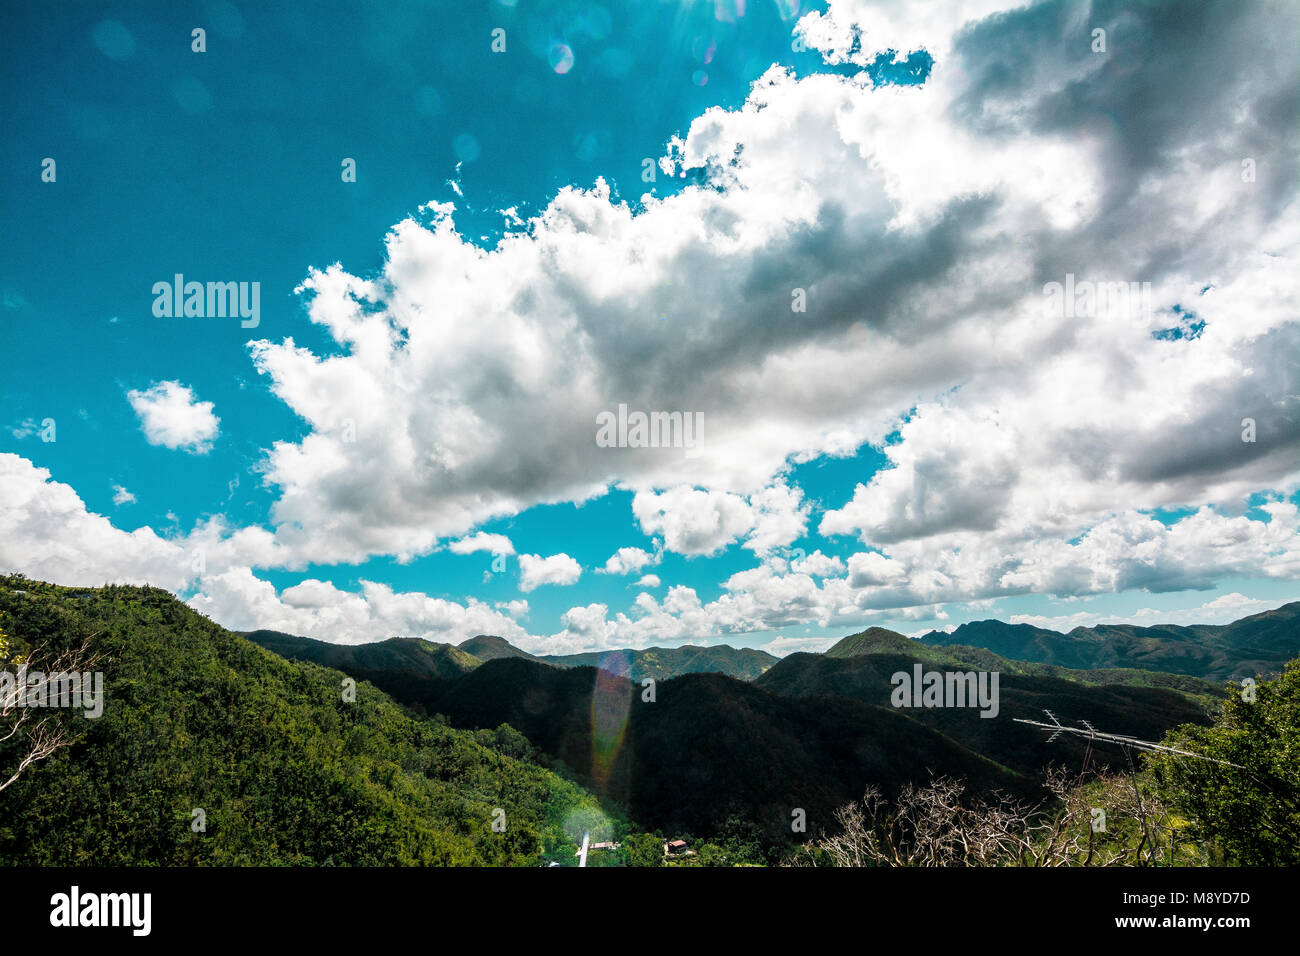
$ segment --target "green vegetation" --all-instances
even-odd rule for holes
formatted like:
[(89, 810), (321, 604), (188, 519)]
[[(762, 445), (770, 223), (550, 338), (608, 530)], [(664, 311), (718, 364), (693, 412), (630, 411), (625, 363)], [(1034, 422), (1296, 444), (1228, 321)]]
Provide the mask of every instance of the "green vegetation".
[(457, 647), (462, 651), (471, 655), (481, 661), (485, 661), (509, 657), (517, 657), (541, 662), (542, 659), (521, 650), (499, 636), (479, 635), (460, 643)]
[[(1136, 685), (1121, 683), (1122, 672), (1078, 672), (1008, 660), (985, 650), (961, 647), (930, 648), (891, 631), (877, 628), (840, 641), (841, 655), (792, 654), (755, 681), (757, 687), (782, 695), (804, 697), (837, 696), (890, 707), (893, 673), (911, 673), (918, 662), (929, 670), (999, 672), (999, 711), (996, 718), (985, 719), (973, 708), (915, 708), (905, 711), (911, 718), (936, 729), (950, 739), (1022, 775), (1038, 778), (1046, 764), (1058, 762), (1081, 767), (1087, 742), (1066, 736), (1046, 746), (1042, 732), (1015, 719), (1044, 720), (1047, 709), (1067, 723), (1087, 719), (1099, 727), (1155, 740), (1177, 724), (1208, 721), (1217, 689), (1192, 677), (1171, 677), (1170, 686), (1151, 686), (1161, 676), (1144, 672)], [(1120, 759), (1117, 753), (1097, 752), (1092, 759), (1100, 769)], [(952, 774), (952, 769), (932, 763), (934, 772)]]
[[(108, 692), (103, 717), (86, 722), (83, 738), (30, 768), (0, 796), (0, 863), (49, 865), (224, 864), (527, 865), (553, 854), (572, 861), (572, 821), (584, 815), (604, 815), (595, 799), (579, 787), (529, 762), (527, 742), (507, 727), (477, 735), (413, 716), (370, 685), (360, 684), (353, 703), (343, 701), (341, 672), (282, 659), (217, 626), (158, 588), (116, 587), (74, 590), (16, 577), (0, 577), (0, 613), (14, 653), (40, 642), (65, 647), (90, 636)], [(492, 831), (495, 808), (506, 810), (505, 833)], [(207, 832), (194, 832), (196, 808), (204, 811)], [(9, 766), (14, 754), (0, 747), (0, 768)]]
[(493, 660), (451, 681), (394, 672), (370, 674), (377, 685), (414, 709), (443, 714), (453, 726), (468, 728), (511, 726), (519, 730), (552, 767), (582, 784), (629, 818), (668, 837), (717, 841), (732, 816), (754, 822), (765, 850), (792, 843), (791, 814), (796, 807), (806, 810), (810, 833), (830, 823), (834, 809), (857, 794), (866, 780), (893, 790), (907, 780), (924, 779), (935, 766), (970, 778), (972, 785), (1027, 793), (1037, 789), (1034, 779), (1011, 771), (894, 709), (839, 697), (808, 699), (784, 696), (717, 674), (688, 674), (656, 685), (654, 702), (646, 701), (642, 686), (593, 668), (561, 668), (513, 658)]
[(1300, 659), (1291, 661), (1279, 678), (1258, 682), (1252, 702), (1244, 688), (1231, 686), (1218, 720), (1210, 727), (1186, 726), (1171, 732), (1165, 743), (1224, 763), (1164, 756), (1152, 760), (1152, 771), (1162, 798), (1188, 818), (1188, 833), (1216, 847), (1222, 862), (1233, 865), (1274, 866), (1300, 864)]
[(933, 631), (918, 640), (931, 646), (963, 645), (983, 648), (1014, 660), (1080, 669), (1127, 668), (1187, 675), (1213, 681), (1254, 677), (1262, 673), (1280, 671), (1286, 662), (1300, 654), (1300, 602), (1293, 602), (1278, 608), (1243, 618), (1226, 625), (1155, 626), (1109, 625), (1076, 628), (1065, 634), (1025, 624), (1008, 624), (994, 620), (965, 623), (949, 634)]
[[(494, 637), (471, 639), (487, 662), (456, 646), (397, 638), (362, 646), (340, 646), (269, 632), (233, 635), (154, 587), (72, 589), (0, 576), (0, 670), (27, 656), (97, 655), (108, 693), (102, 718), (42, 711), (71, 734), (0, 793), (0, 864), (133, 865), (207, 864), (572, 865), (584, 831), (592, 835), (588, 866), (727, 866), (800, 862), (869, 865), (1116, 865), (1293, 864), (1299, 862), (1300, 660), (1245, 701), (1238, 686), (1227, 697), (1198, 677), (1121, 668), (1082, 670), (1010, 660), (980, 646), (923, 644), (879, 627), (844, 639), (828, 655), (792, 654), (747, 682), (715, 673), (692, 673), (656, 683), (653, 700), (615, 668), (546, 664)], [(890, 707), (891, 675), (919, 663), (930, 669), (997, 670), (1001, 676), (999, 717), (983, 720), (976, 709)], [(1040, 731), (1012, 721), (1045, 709), (1069, 723), (1090, 718), (1097, 726), (1217, 758), (1160, 757), (1132, 776), (1121, 754), (1066, 736), (1047, 746)], [(1265, 614), (1265, 630), (1249, 652), (1256, 661), (1295, 640)], [(8, 778), (30, 745), (17, 736), (0, 744), (0, 783)], [(638, 667), (681, 667), (684, 660), (651, 648)], [(1043, 770), (1048, 760), (1090, 769), (1086, 779)], [(693, 852), (664, 858), (663, 843), (684, 838)], [(1096, 810), (1106, 811), (1106, 830), (1092, 828)], [(792, 815), (807, 822), (806, 832), (791, 829)]]
[(1253, 692), (1232, 685), (1211, 726), (1185, 725), (1171, 730), (1162, 743), (1182, 753), (1136, 754), (1129, 768), (1075, 776), (1055, 767), (1044, 774), (1049, 799), (1033, 804), (1002, 795), (966, 791), (963, 781), (941, 777), (921, 786), (907, 786), (892, 800), (871, 786), (863, 798), (838, 808), (835, 829), (787, 858), (796, 865), (833, 866), (1293, 866), (1300, 862), (1300, 659), (1295, 659), (1278, 679), (1261, 681)]
[(663, 681), (686, 674), (701, 673), (719, 673), (740, 680), (753, 680), (777, 662), (778, 658), (763, 651), (750, 648), (734, 648), (727, 645), (709, 646), (682, 645), (674, 648), (653, 647), (640, 650), (620, 650), (549, 656), (539, 659), (563, 667), (598, 667), (638, 683), (647, 678)]
[(1121, 685), (1128, 687), (1153, 687), (1176, 691), (1207, 707), (1218, 704), (1219, 684), (1193, 676), (1132, 668), (1076, 668), (1008, 658), (983, 647), (958, 644), (926, 643), (884, 628), (875, 627), (844, 638), (820, 657), (845, 659), (872, 654), (896, 653), (929, 664), (970, 668), (1024, 676), (1052, 678), (1096, 686)]
[[(357, 672), (419, 713), (443, 714), (452, 725), (470, 729), (508, 725), (521, 733), (541, 761), (598, 794), (607, 805), (670, 838), (687, 838), (698, 855), (672, 865), (697, 865), (719, 856), (735, 861), (774, 860), (800, 839), (789, 828), (793, 808), (807, 811), (811, 840), (833, 825), (833, 812), (871, 782), (891, 796), (908, 783), (924, 783), (933, 773), (962, 777), (976, 791), (999, 788), (1027, 799), (1041, 799), (1041, 771), (1050, 761), (1081, 765), (1087, 744), (1067, 737), (1047, 746), (1040, 730), (1014, 722), (1015, 717), (1041, 718), (1046, 707), (1068, 720), (1086, 719), (1154, 740), (1178, 724), (1207, 721), (1217, 690), (1197, 678), (1140, 671), (1079, 671), (1007, 660), (977, 647), (930, 647), (877, 627), (839, 642), (837, 655), (794, 654), (778, 662), (750, 684), (711, 674), (690, 675), (658, 683), (655, 702), (645, 702), (640, 685), (584, 668), (555, 668), (509, 652), (452, 680), (400, 670)], [(920, 661), (930, 667), (1001, 671), (1001, 714), (991, 721), (972, 709), (941, 708), (900, 711), (890, 706), (891, 675)], [(757, 831), (751, 850), (739, 850), (720, 836), (732, 818), (752, 821)], [(592, 720), (593, 706), (613, 709), (615, 733), (603, 740)], [(1123, 762), (1118, 753), (1094, 752), (1094, 770)], [(724, 848), (718, 856), (705, 850), (710, 843)], [(604, 748), (604, 762), (592, 758)]]
[(881, 627), (871, 627), (864, 631), (847, 636), (826, 650), (822, 656), (829, 658), (847, 659), (869, 653), (878, 653), (889, 650), (905, 653), (912, 652), (916, 642), (897, 632)]
[(265, 630), (257, 630), (239, 635), (287, 659), (316, 663), (326, 667), (343, 670), (355, 676), (360, 672), (399, 670), (424, 676), (453, 677), (468, 672), (483, 663), (480, 659), (453, 645), (428, 641), (417, 638), (395, 638), (363, 644), (337, 644)]

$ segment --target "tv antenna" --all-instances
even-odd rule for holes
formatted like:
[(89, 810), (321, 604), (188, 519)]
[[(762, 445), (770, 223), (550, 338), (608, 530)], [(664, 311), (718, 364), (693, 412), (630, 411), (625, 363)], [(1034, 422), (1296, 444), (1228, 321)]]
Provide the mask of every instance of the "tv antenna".
[(1212, 762), (1242, 770), (1246, 769), (1231, 762), (1156, 743), (1129, 736), (1107, 733), (1097, 730), (1088, 720), (1081, 720), (1082, 727), (1064, 726), (1050, 710), (1045, 710), (1046, 715), (1051, 719), (1051, 723), (1018, 718), (1014, 718), (1015, 722), (1027, 724), (1051, 732), (1047, 742), (1052, 742), (1062, 735), (1068, 735), (1086, 738), (1091, 746), (1093, 741), (1102, 741), (1116, 744), (1126, 751), (1137, 751), (1169, 754)]

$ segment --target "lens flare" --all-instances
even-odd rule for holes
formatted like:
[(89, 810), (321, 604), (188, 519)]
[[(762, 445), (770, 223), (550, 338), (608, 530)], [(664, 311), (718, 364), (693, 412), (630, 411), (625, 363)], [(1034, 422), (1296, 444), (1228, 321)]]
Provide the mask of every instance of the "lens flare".
[(473, 162), (478, 159), (481, 154), (481, 148), (479, 142), (472, 134), (462, 133), (456, 137), (453, 143), (453, 149), (459, 161), (464, 162)]
[(550, 47), (548, 53), (548, 60), (555, 73), (562, 75), (567, 74), (574, 65), (574, 55), (569, 46), (563, 43), (553, 43)]
[(630, 662), (625, 653), (613, 651), (603, 657), (597, 670), (591, 702), (592, 742), (592, 777), (601, 791), (605, 789), (615, 762), (625, 739), (633, 687), (627, 677), (630, 670)]

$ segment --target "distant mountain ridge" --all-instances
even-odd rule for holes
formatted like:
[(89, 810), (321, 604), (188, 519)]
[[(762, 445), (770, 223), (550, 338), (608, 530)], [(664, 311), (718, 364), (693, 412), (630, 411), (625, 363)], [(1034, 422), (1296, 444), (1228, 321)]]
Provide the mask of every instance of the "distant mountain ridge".
[(626, 649), (565, 655), (548, 655), (540, 660), (565, 667), (593, 666), (636, 682), (649, 678), (664, 680), (690, 673), (720, 673), (736, 679), (748, 681), (756, 679), (780, 659), (759, 649), (735, 648), (728, 645), (700, 646), (688, 644), (673, 648), (654, 647), (637, 650)]
[(881, 627), (872, 627), (862, 632), (845, 637), (823, 652), (824, 656), (832, 658), (850, 658), (861, 654), (877, 652), (890, 648), (910, 654), (914, 642), (903, 634)]
[(348, 672), (401, 671), (416, 675), (444, 678), (459, 676), (481, 665), (482, 660), (453, 645), (428, 641), (421, 638), (395, 638), (363, 644), (339, 644), (267, 630), (257, 630), (239, 634), (252, 642), (285, 658), (314, 663)]
[(1214, 681), (1235, 680), (1281, 670), (1286, 662), (1300, 654), (1300, 602), (1294, 602), (1223, 625), (1101, 625), (1075, 628), (1067, 634), (1025, 624), (1009, 624), (995, 620), (969, 622), (948, 633), (933, 631), (917, 639), (920, 644), (932, 647), (959, 645), (982, 648), (1015, 660), (1081, 669), (1126, 668), (1183, 674)]
[(518, 659), (564, 668), (590, 666), (638, 682), (647, 677), (663, 680), (690, 673), (719, 673), (741, 680), (753, 680), (780, 659), (763, 651), (722, 645), (710, 647), (689, 645), (673, 648), (622, 649), (566, 655), (537, 656), (524, 651), (497, 635), (478, 635), (455, 645), (416, 638), (395, 638), (360, 644), (340, 644), (268, 630), (243, 631), (240, 635), (284, 657), (367, 674), (378, 671), (403, 672), (410, 676), (457, 677), (491, 660)]
[[(980, 648), (957, 646), (934, 648), (881, 627), (847, 637), (825, 654), (798, 653), (787, 656), (754, 682), (756, 686), (780, 695), (821, 699), (843, 697), (882, 707), (892, 706), (893, 676), (900, 673), (911, 675), (918, 665), (925, 671), (999, 674), (997, 719), (985, 719), (969, 707), (910, 708), (900, 711), (970, 749), (1020, 773), (1034, 774), (1049, 761), (1081, 766), (1088, 742), (1070, 737), (1046, 746), (1040, 731), (1014, 721), (1018, 718), (1041, 719), (1049, 709), (1067, 723), (1090, 720), (1100, 728), (1122, 727), (1124, 733), (1147, 739), (1159, 739), (1173, 725), (1204, 722), (1221, 690), (1214, 685), (1194, 677), (1133, 670), (1077, 670), (1011, 660)], [(1092, 762), (1108, 762), (1115, 754), (1098, 754)]]
[(482, 661), (486, 661), (505, 658), (519, 658), (544, 663), (544, 659), (528, 653), (515, 646), (503, 638), (492, 635), (478, 635), (456, 645), (461, 650), (472, 655)]
[[(1108, 679), (1096, 674), (1093, 683), (1134, 683), (1134, 676), (1119, 671), (1142, 671), (1195, 678), (1214, 682), (1274, 672), (1300, 653), (1300, 602), (1294, 602), (1223, 625), (1102, 625), (1079, 627), (1065, 633), (1025, 624), (1010, 624), (994, 619), (964, 623), (950, 632), (932, 631), (916, 639), (879, 626), (846, 636), (822, 653), (828, 658), (845, 658), (887, 650), (917, 656), (919, 647), (981, 649), (1008, 660), (1074, 670), (1113, 671)], [(594, 667), (638, 682), (646, 678), (666, 680), (689, 673), (719, 673), (744, 681), (755, 681), (782, 659), (757, 648), (737, 648), (729, 645), (628, 648), (570, 654), (534, 655), (498, 636), (480, 634), (455, 645), (414, 638), (392, 638), (367, 644), (341, 645), (265, 630), (245, 632), (247, 638), (287, 657), (345, 669), (406, 671), (410, 674), (454, 678), (487, 661), (510, 658), (564, 667)]]
[[(871, 782), (889, 792), (939, 773), (965, 778), (976, 793), (996, 789), (1033, 798), (1042, 768), (1049, 763), (1082, 766), (1087, 742), (1069, 738), (1047, 743), (1040, 731), (1014, 721), (1050, 710), (1066, 721), (1092, 720), (1101, 728), (1155, 740), (1176, 725), (1206, 723), (1223, 689), (1194, 675), (1131, 667), (1071, 668), (1055, 663), (1015, 660), (984, 647), (929, 643), (877, 626), (845, 637), (823, 654), (793, 654), (781, 660), (749, 649), (687, 647), (534, 657), (497, 636), (481, 635), (440, 651), (413, 652), (404, 640), (349, 647), (353, 672), (421, 715), (441, 715), (451, 726), (481, 732), (506, 725), (520, 732), (551, 766), (625, 810), (643, 826), (693, 833), (719, 833), (737, 820), (753, 821), (778, 842), (790, 807), (802, 807), (820, 821)], [(991, 720), (971, 706), (899, 709), (891, 700), (893, 674), (922, 670), (999, 673), (999, 713)], [(1284, 648), (1292, 638), (1286, 614), (1256, 615), (1255, 638), (1236, 630), (1239, 646)], [(470, 647), (491, 660), (442, 674), (425, 658), (447, 658), (449, 648), (468, 658)], [(326, 654), (316, 642), (278, 636), (281, 645), (301, 654)], [(682, 667), (759, 671), (748, 679), (723, 673), (672, 673)], [(415, 652), (420, 668), (374, 666), (378, 659), (396, 661)], [(946, 638), (978, 638), (997, 631), (986, 624)], [(1070, 637), (1030, 628), (1027, 648), (1044, 634), (1069, 646)], [(1097, 752), (1089, 757), (1094, 768), (1120, 758)], [(656, 691), (647, 698), (639, 681), (656, 675)], [(1193, 636), (1216, 640), (1233, 625)]]
[[(888, 650), (918, 657), (920, 647), (982, 649), (1007, 660), (1059, 668), (1114, 673), (1089, 677), (1091, 683), (1141, 683), (1129, 670), (1178, 675), (1215, 682), (1274, 672), (1300, 653), (1300, 602), (1294, 602), (1223, 625), (1102, 625), (1079, 627), (1065, 633), (1025, 624), (1010, 624), (994, 619), (964, 623), (950, 632), (932, 631), (916, 639), (879, 626), (843, 638), (825, 651), (822, 656), (841, 659)], [(344, 645), (259, 629), (242, 635), (286, 657), (345, 669), (396, 671), (447, 678), (461, 675), (487, 661), (510, 658), (563, 667), (594, 667), (638, 682), (646, 678), (666, 680), (689, 673), (720, 673), (743, 681), (755, 681), (782, 659), (761, 650), (727, 645), (629, 648), (558, 655), (534, 655), (498, 636), (480, 634), (455, 645), (416, 638), (395, 638), (364, 644)]]

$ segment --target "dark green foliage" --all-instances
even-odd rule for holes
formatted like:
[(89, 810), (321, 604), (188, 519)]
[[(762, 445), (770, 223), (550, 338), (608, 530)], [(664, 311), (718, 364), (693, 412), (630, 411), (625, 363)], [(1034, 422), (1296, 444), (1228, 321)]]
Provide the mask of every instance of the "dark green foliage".
[(643, 833), (629, 836), (624, 839), (622, 849), (627, 866), (646, 867), (656, 867), (662, 865), (663, 859), (663, 840), (655, 834)]
[[(905, 713), (967, 747), (1022, 774), (1035, 775), (1050, 762), (1081, 767), (1087, 742), (1066, 736), (1047, 746), (1042, 730), (1014, 722), (1015, 718), (1046, 720), (1044, 710), (1051, 710), (1062, 721), (1075, 724), (1086, 719), (1099, 728), (1147, 739), (1158, 739), (1170, 728), (1186, 722), (1208, 722), (1207, 706), (1200, 698), (1157, 687), (1090, 684), (1053, 675), (1061, 671), (1037, 665), (1024, 666), (981, 651), (960, 655), (944, 652), (971, 650), (962, 648), (929, 649), (897, 634), (902, 643), (889, 639), (859, 643), (854, 657), (795, 654), (784, 659), (755, 682), (758, 687), (788, 696), (838, 695), (885, 707), (891, 706), (892, 675), (900, 671), (910, 674), (918, 661), (927, 670), (956, 671), (982, 670), (999, 672), (999, 713), (993, 718), (981, 717), (978, 708), (910, 708)], [(1097, 770), (1119, 759), (1112, 751), (1095, 750), (1092, 765)], [(897, 646), (916, 653), (899, 653)]]
[(483, 661), (507, 658), (517, 658), (564, 667), (596, 667), (637, 682), (649, 677), (660, 681), (690, 673), (720, 673), (742, 680), (753, 680), (779, 659), (761, 650), (720, 645), (707, 647), (687, 645), (671, 648), (653, 647), (639, 650), (629, 649), (561, 655), (534, 656), (496, 636), (480, 635), (460, 643), (457, 647)]
[[(880, 628), (840, 643), (855, 656), (791, 655), (749, 685), (717, 675), (690, 675), (657, 684), (654, 703), (643, 702), (641, 686), (590, 668), (559, 669), (514, 657), (497, 659), (451, 681), (397, 671), (364, 674), (399, 700), (465, 728), (515, 727), (556, 767), (621, 808), (640, 823), (676, 837), (704, 838), (728, 850), (728, 859), (761, 859), (770, 849), (808, 838), (790, 832), (791, 810), (804, 808), (812, 834), (829, 825), (831, 810), (859, 796), (868, 782), (892, 793), (905, 782), (925, 782), (932, 773), (966, 777), (973, 793), (999, 787), (1036, 801), (1043, 796), (1034, 778), (1047, 762), (1082, 763), (1083, 749), (1076, 739), (1062, 739), (1048, 747), (1041, 731), (1011, 722), (1014, 716), (1041, 718), (1048, 707), (1065, 719), (1085, 719), (1156, 739), (1176, 724), (1207, 719), (1205, 703), (1214, 688), (1193, 678), (1138, 672), (1067, 672), (1074, 680), (1057, 676), (1063, 669), (1009, 661), (975, 648), (930, 648)], [(1000, 670), (1002, 709), (998, 719), (981, 718), (974, 709), (893, 709), (890, 676), (920, 659), (929, 667)], [(1121, 685), (1126, 674), (1146, 683), (1170, 682), (1180, 690)], [(739, 819), (749, 822), (751, 833), (727, 834)], [(593, 723), (593, 704), (605, 717), (603, 735)], [(1098, 751), (1094, 766), (1103, 765), (1115, 755)]]
[(1211, 727), (1184, 726), (1169, 734), (1165, 744), (1238, 766), (1175, 756), (1153, 757), (1150, 766), (1164, 800), (1189, 817), (1192, 834), (1217, 846), (1229, 864), (1267, 866), (1300, 864), (1300, 658), (1289, 663), (1281, 677), (1258, 683), (1252, 703), (1240, 687), (1230, 687), (1219, 718)]
[(792, 809), (805, 809), (810, 832), (830, 824), (832, 810), (858, 795), (869, 781), (891, 790), (909, 780), (925, 780), (933, 769), (964, 775), (977, 787), (1036, 793), (1036, 785), (897, 711), (842, 698), (800, 699), (775, 694), (716, 673), (687, 675), (656, 685), (654, 702), (644, 701), (642, 686), (593, 668), (557, 668), (520, 659), (497, 659), (455, 680), (445, 681), (398, 673), (372, 674), (372, 679), (396, 698), (445, 715), (454, 726), (470, 728), (512, 725), (558, 767), (642, 824), (675, 837), (715, 838), (734, 817), (752, 822), (752, 829), (738, 844), (784, 845), (796, 838), (790, 829)]
[[(0, 576), (0, 621), (19, 645), (46, 639), (57, 646), (90, 632), (103, 661), (108, 700), (102, 717), (88, 722), (84, 740), (32, 767), (0, 796), (0, 863), (78, 865), (159, 864), (532, 864), (549, 853), (573, 853), (564, 824), (577, 813), (601, 813), (596, 801), (573, 784), (527, 761), (528, 743), (508, 727), (488, 732), (483, 742), (436, 721), (417, 720), (369, 684), (360, 684), (354, 704), (342, 701), (343, 673), (285, 660), (211, 623), (159, 588), (116, 587), (76, 590)], [(191, 832), (192, 810), (206, 812), (206, 833)], [(492, 832), (493, 810), (506, 810), (506, 832)], [(13, 757), (0, 749), (0, 768)]]
[(863, 632), (845, 637), (821, 656), (844, 659), (870, 654), (901, 654), (932, 666), (971, 668), (1008, 674), (1055, 678), (1096, 686), (1113, 685), (1160, 688), (1175, 691), (1209, 707), (1218, 705), (1219, 687), (1217, 683), (1186, 675), (1128, 668), (1105, 668), (1085, 669), (1011, 659), (980, 646), (928, 643), (882, 628), (874, 627)]

